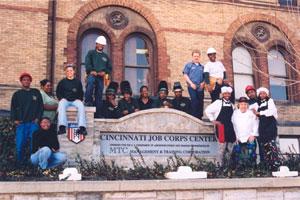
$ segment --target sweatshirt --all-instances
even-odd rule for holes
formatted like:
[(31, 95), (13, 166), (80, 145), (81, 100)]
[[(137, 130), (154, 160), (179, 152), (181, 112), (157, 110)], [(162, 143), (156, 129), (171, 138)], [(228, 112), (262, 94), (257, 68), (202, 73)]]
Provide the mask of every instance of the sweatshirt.
[(11, 110), (10, 112), (12, 121), (21, 121), (22, 123), (26, 123), (34, 121), (36, 118), (40, 120), (43, 114), (44, 108), (42, 97), (39, 90), (30, 88), (31, 89), (27, 90), (22, 89), (15, 92), (12, 97), (11, 104)]
[(69, 80), (71, 79), (64, 78), (66, 79), (63, 79), (58, 83), (56, 91), (57, 98), (60, 100), (64, 98), (68, 101), (75, 101), (76, 99), (83, 100), (83, 91), (82, 84), (80, 80), (76, 78)]

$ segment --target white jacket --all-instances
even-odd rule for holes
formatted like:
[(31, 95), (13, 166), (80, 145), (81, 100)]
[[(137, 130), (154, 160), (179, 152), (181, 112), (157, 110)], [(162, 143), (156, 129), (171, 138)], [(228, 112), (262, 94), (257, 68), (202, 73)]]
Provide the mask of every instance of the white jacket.
[(249, 137), (252, 136), (258, 136), (258, 127), (259, 123), (252, 111), (248, 109), (245, 113), (243, 113), (239, 110), (241, 109), (236, 109), (233, 114), (232, 117), (232, 121), (235, 133), (237, 138), (240, 142), (245, 143), (247, 142)]
[(268, 109), (264, 110), (265, 111), (260, 111), (260, 115), (266, 115), (264, 116), (269, 117), (274, 116), (276, 120), (278, 118), (277, 109), (273, 100), (274, 99), (268, 98), (270, 99), (266, 102), (261, 104), (259, 107), (263, 107), (267, 105), (265, 104), (268, 104)]
[(234, 109), (234, 105), (232, 103), (228, 104), (226, 104), (220, 99), (219, 99), (215, 101), (211, 104), (205, 109), (205, 112), (210, 121), (216, 120), (221, 110), (222, 107), (222, 101), (224, 105), (223, 106), (232, 106), (233, 110)]

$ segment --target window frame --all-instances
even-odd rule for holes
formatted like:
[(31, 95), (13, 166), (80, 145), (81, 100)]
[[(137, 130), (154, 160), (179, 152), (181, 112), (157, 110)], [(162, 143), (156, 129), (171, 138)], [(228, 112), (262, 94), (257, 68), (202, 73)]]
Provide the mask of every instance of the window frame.
[[(279, 46), (274, 46), (269, 49), (266, 57), (266, 61), (267, 65), (268, 75), (270, 75), (276, 78), (285, 79), (286, 84), (288, 84), (288, 78), (289, 80), (292, 76), (291, 75), (291, 70), (286, 66), (286, 62), (291, 63), (290, 60), (289, 58), (288, 60), (288, 54), (285, 49)], [(272, 51), (273, 50), (278, 51), (283, 57), (285, 61), (284, 64), (285, 64), (286, 76), (275, 75), (271, 75), (269, 72), (269, 68), (268, 57), (270, 51)], [(292, 88), (287, 85), (286, 88), (286, 95), (287, 99), (285, 100), (278, 99), (274, 99), (275, 101), (282, 102), (291, 102), (293, 98), (291, 96)], [(270, 76), (268, 79), (269, 79), (268, 83), (270, 88), (270, 94), (272, 98), (271, 86), (270, 82), (271, 80)]]
[[(233, 83), (234, 86), (234, 75), (247, 75), (252, 77), (253, 83), (253, 87), (257, 88), (259, 82), (258, 73), (258, 72), (254, 70), (254, 66), (257, 66), (258, 61), (257, 58), (255, 50), (256, 49), (249, 44), (244, 42), (240, 42), (236, 44), (235, 44), (232, 49), (231, 53), (232, 63), (232, 67)], [(250, 55), (252, 66), (252, 74), (246, 73), (234, 72), (233, 59), (232, 54), (235, 49), (239, 47), (241, 47), (247, 50)]]
[(78, 54), (77, 76), (81, 79), (82, 74), (81, 73), (81, 68), (84, 64), (85, 67), (85, 60), (82, 60), (82, 44), (83, 40), (87, 35), (92, 34), (97, 34), (102, 35), (106, 38), (107, 44), (107, 54), (110, 59), (111, 59), (112, 51), (112, 45), (111, 41), (106, 32), (98, 28), (91, 28), (86, 30), (80, 35), (78, 52), (77, 56)]
[[(149, 71), (147, 79), (148, 85), (147, 85), (149, 93), (149, 95), (153, 95), (155, 90), (154, 81), (154, 49), (152, 40), (144, 33), (140, 32), (135, 32), (126, 36), (123, 42), (123, 74), (122, 76), (124, 81), (125, 79), (125, 72), (126, 68), (133, 68), (138, 69), (136, 68), (148, 69)], [(126, 45), (129, 39), (134, 38), (134, 37), (138, 37), (142, 39), (146, 42), (149, 52), (149, 66), (131, 65), (126, 65)], [(137, 94), (136, 94), (133, 91), (133, 95), (137, 95), (138, 97), (139, 93)]]

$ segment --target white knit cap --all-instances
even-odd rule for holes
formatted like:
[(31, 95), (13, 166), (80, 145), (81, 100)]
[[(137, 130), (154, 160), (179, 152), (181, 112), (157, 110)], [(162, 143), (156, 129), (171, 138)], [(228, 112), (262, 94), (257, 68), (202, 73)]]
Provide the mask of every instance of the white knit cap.
[(233, 91), (231, 87), (224, 86), (221, 88), (221, 92), (222, 94), (226, 92), (232, 93), (232, 91)]
[(268, 89), (264, 87), (260, 87), (257, 91), (257, 96), (259, 96), (260, 92), (265, 92), (267, 95), (268, 97), (269, 93), (269, 90)]

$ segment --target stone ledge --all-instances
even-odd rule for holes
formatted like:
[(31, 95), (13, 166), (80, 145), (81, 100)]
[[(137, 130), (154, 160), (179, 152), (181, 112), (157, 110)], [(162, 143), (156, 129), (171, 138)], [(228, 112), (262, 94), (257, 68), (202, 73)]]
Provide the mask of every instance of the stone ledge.
[[(100, 132), (121, 132), (144, 133), (165, 133), (174, 134), (178, 133), (201, 134), (214, 134), (214, 126), (212, 123), (208, 123), (198, 119), (184, 112), (173, 109), (165, 108), (154, 108), (152, 109), (144, 110), (130, 114), (119, 119), (95, 119), (95, 131), (99, 133)], [(131, 125), (134, 124), (134, 126)]]
[[(96, 107), (85, 107), (85, 111), (88, 112), (94, 112), (92, 113), (96, 112)], [(72, 106), (69, 106), (67, 109), (68, 112), (77, 112), (77, 111), (76, 107)]]
[(175, 109), (169, 108), (151, 108), (153, 109), (142, 110), (125, 116), (118, 119), (95, 119), (95, 122), (113, 122), (117, 123), (118, 122), (122, 122), (127, 120), (131, 118), (137, 117), (141, 115), (144, 115), (156, 113), (162, 114), (160, 113), (176, 114), (183, 117), (188, 118), (188, 119), (200, 124), (203, 125), (211, 126), (211, 123), (208, 123), (198, 119), (191, 115), (181, 111)]
[(266, 188), (297, 188), (300, 184), (300, 176), (295, 178), (255, 178), (233, 179), (216, 179), (194, 180), (145, 180), (123, 181), (87, 181), (65, 182), (67, 181), (59, 182), (54, 181), (52, 182), (0, 182), (0, 194), (21, 194), (44, 193), (67, 193), (90, 192), (127, 192), (140, 191), (138, 192), (147, 191), (167, 191), (174, 190), (178, 191), (183, 190), (209, 190), (232, 189), (249, 189), (253, 188), (257, 189)]

